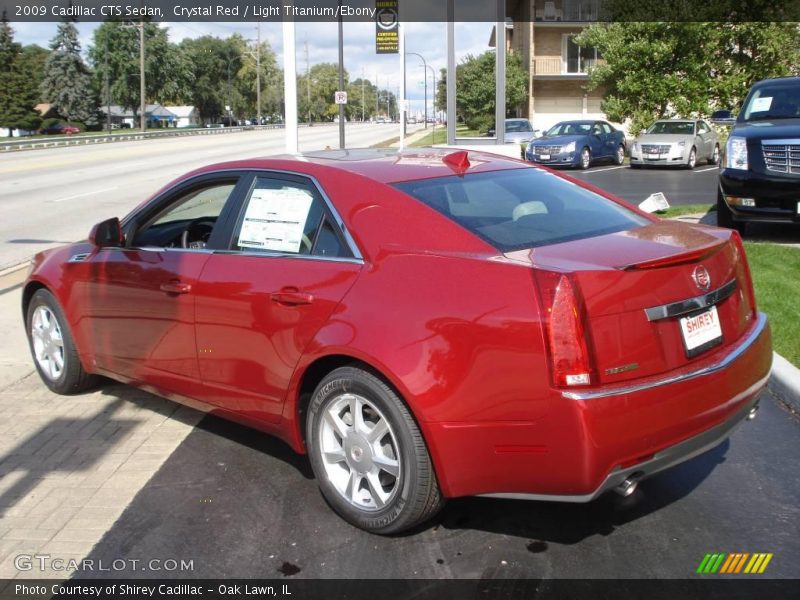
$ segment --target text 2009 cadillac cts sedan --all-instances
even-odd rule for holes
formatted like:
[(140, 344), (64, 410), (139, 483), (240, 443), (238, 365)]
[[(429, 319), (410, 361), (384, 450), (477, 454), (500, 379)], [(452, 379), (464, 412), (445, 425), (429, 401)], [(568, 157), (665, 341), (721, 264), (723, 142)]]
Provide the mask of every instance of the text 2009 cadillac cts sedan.
[(735, 231), (661, 221), (587, 186), (540, 167), (481, 153), (423, 151), (416, 153), (335, 152), (312, 156), (246, 160), (207, 167), (176, 180), (121, 221), (113, 218), (94, 227), (88, 241), (37, 254), (23, 294), (23, 312), (35, 364), (45, 384), (60, 394), (84, 390), (94, 374), (106, 376), (274, 434), (309, 457), (323, 494), (340, 516), (367, 530), (384, 534), (408, 529), (433, 515), (447, 498), (476, 495), (586, 502), (611, 489), (629, 494), (641, 479), (716, 446), (753, 411), (771, 366), (771, 339), (766, 317), (758, 312), (742, 243)]

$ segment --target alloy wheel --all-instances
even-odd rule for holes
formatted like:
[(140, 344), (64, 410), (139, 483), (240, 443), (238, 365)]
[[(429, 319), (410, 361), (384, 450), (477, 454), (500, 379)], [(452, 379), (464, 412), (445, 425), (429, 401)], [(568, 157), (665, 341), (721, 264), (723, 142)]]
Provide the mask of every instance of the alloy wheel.
[(56, 381), (63, 373), (65, 359), (64, 344), (61, 328), (55, 315), (47, 306), (41, 305), (36, 308), (31, 320), (31, 336), (35, 358), (44, 375), (52, 381)]
[(378, 511), (391, 502), (401, 486), (402, 474), (398, 441), (387, 419), (374, 404), (362, 396), (350, 393), (344, 393), (332, 399), (325, 409), (320, 423), (318, 445), (327, 478), (338, 493), (353, 506), (365, 511)]

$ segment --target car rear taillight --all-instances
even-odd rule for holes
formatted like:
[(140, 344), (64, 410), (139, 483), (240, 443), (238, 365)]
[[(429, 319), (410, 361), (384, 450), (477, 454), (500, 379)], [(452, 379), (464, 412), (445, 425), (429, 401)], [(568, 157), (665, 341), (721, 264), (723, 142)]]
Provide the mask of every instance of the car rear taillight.
[(540, 295), (551, 365), (553, 383), (558, 386), (590, 385), (594, 377), (588, 348), (587, 331), (585, 325), (585, 310), (576, 285), (569, 275), (546, 271), (536, 270), (535, 276)]
[(750, 270), (742, 240), (738, 232), (734, 230), (731, 233), (731, 240), (736, 250), (737, 258), (737, 263), (736, 267), (739, 284), (745, 292), (749, 307), (755, 317), (756, 309), (756, 305), (755, 294)]

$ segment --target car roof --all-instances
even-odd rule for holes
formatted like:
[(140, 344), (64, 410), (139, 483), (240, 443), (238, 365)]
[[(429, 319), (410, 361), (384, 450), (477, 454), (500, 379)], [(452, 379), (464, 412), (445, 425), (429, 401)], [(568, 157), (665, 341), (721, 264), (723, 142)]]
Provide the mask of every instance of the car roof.
[(669, 119), (660, 119), (656, 121), (656, 123), (663, 122), (687, 123), (693, 123), (697, 121), (698, 120), (703, 120), (701, 119), (687, 119), (675, 118), (671, 118)]
[(529, 120), (525, 118), (508, 118), (504, 120), (507, 122), (513, 122), (515, 121), (528, 122)]
[(753, 87), (768, 87), (772, 85), (782, 85), (782, 84), (795, 82), (800, 83), (800, 77), (794, 76), (788, 76), (784, 77), (772, 78), (759, 81), (754, 84)]
[[(382, 183), (392, 183), (456, 175), (531, 167), (521, 161), (487, 152), (467, 151), (452, 149), (440, 149), (423, 148), (400, 151), (387, 149), (362, 149), (326, 150), (295, 155), (282, 155), (213, 164), (187, 175), (234, 169), (258, 169), (285, 171), (314, 176), (330, 175), (332, 170), (360, 175)], [(465, 153), (469, 164), (465, 170), (457, 165)], [(452, 158), (448, 164), (445, 160), (448, 156)]]

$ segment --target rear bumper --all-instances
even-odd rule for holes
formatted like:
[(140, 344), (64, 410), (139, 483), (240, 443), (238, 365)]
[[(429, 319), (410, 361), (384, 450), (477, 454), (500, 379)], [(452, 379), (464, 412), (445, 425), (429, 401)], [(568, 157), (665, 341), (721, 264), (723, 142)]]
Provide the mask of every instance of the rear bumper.
[(768, 379), (772, 360), (771, 335), (767, 317), (760, 313), (748, 331), (736, 344), (712, 353), (689, 370), (626, 385), (606, 386), (578, 392), (553, 390), (546, 417), (531, 422), (479, 423), (428, 423), (424, 425), (444, 493), (449, 497), (471, 495), (573, 502), (588, 502), (634, 475), (640, 479), (695, 457), (724, 441), (749, 413)]

